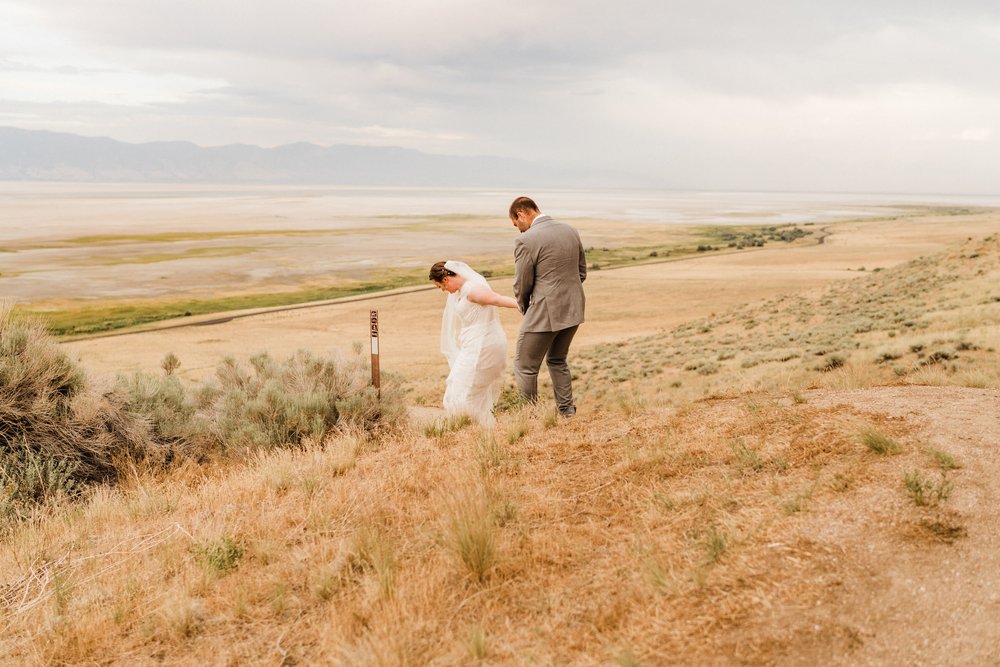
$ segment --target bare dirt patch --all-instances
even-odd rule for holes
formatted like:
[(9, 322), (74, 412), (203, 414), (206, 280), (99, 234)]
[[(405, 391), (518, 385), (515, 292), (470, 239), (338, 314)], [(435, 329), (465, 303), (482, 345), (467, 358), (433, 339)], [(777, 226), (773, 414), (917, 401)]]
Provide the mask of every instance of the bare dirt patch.
[[(949, 473), (955, 489), (945, 508), (919, 508), (901, 498), (905, 465), (892, 462), (889, 488), (880, 489), (873, 483), (871, 493), (815, 510), (800, 535), (832, 550), (831, 562), (842, 564), (836, 599), (806, 611), (807, 618), (799, 620), (805, 644), (791, 643), (784, 652), (788, 662), (805, 662), (801, 647), (822, 660), (822, 650), (808, 651), (808, 646), (827, 641), (840, 649), (826, 655), (836, 664), (929, 664), (952, 665), (995, 664), (1000, 658), (1000, 529), (995, 511), (1000, 495), (1000, 391), (962, 388), (908, 386), (809, 394), (810, 405), (839, 409), (846, 407), (904, 420), (913, 430), (911, 437), (919, 448), (933, 447), (951, 454), (961, 467)], [(923, 451), (923, 468), (933, 467)]]

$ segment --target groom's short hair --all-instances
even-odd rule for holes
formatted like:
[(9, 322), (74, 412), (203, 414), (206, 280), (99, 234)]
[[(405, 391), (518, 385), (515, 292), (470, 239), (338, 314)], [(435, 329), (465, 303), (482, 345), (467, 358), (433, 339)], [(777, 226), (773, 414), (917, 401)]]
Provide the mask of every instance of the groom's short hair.
[(509, 217), (514, 220), (520, 212), (539, 213), (539, 208), (532, 199), (524, 196), (515, 199), (510, 206), (509, 213)]

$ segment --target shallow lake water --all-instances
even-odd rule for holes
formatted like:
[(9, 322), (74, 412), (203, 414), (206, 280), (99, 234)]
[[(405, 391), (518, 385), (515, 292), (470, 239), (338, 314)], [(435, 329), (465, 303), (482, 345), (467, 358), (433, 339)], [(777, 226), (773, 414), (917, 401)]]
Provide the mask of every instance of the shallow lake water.
[[(368, 280), (382, 270), (417, 267), (450, 257), (507, 257), (516, 233), (505, 216), (510, 200), (522, 193), (491, 189), (393, 188), (114, 184), (14, 183), (0, 183), (0, 297), (22, 302), (187, 295), (199, 296), (252, 289), (291, 289), (336, 278)], [(587, 228), (585, 244), (611, 244), (626, 228), (676, 225), (821, 223), (826, 221), (894, 215), (911, 206), (1000, 206), (999, 197), (857, 194), (561, 190), (531, 191), (543, 211)], [(139, 238), (164, 233), (183, 235), (175, 238)]]

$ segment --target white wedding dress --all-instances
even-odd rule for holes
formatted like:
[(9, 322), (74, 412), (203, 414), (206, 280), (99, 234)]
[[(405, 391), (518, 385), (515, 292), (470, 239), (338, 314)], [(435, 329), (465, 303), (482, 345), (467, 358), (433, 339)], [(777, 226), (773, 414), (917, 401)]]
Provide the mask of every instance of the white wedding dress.
[(444, 267), (463, 277), (465, 281), (461, 289), (449, 295), (442, 322), (441, 349), (448, 360), (450, 368), (444, 399), (445, 410), (450, 415), (468, 415), (487, 428), (494, 425), (493, 409), (500, 392), (507, 354), (507, 341), (495, 306), (485, 306), (468, 301), (467, 294), (478, 285), (488, 285), (485, 279), (462, 262), (448, 261)]

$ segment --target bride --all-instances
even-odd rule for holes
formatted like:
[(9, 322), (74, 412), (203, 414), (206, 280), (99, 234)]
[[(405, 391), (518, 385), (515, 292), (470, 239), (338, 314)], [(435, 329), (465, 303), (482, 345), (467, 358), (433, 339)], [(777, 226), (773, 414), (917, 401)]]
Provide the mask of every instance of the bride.
[(441, 351), (447, 358), (450, 368), (444, 399), (444, 406), (447, 414), (467, 414), (486, 427), (491, 427), (494, 422), (492, 411), (498, 397), (507, 355), (506, 338), (495, 307), (518, 308), (514, 298), (502, 296), (492, 290), (485, 278), (460, 261), (449, 260), (436, 263), (431, 267), (429, 277), (439, 288), (449, 293), (442, 321), (441, 338)]

